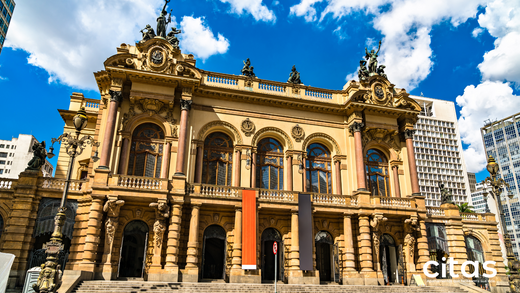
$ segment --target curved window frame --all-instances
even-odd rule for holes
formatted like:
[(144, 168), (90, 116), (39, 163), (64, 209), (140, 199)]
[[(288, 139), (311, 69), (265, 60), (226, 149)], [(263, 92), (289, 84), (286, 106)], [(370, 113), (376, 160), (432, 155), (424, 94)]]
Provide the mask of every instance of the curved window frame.
[(224, 132), (213, 132), (206, 137), (204, 141), (202, 177), (202, 184), (208, 184), (226, 186), (231, 186), (232, 179), (233, 159), (233, 155), (234, 147), (232, 138)]
[(143, 177), (160, 178), (162, 163), (165, 135), (163, 129), (158, 125), (154, 123), (144, 123), (136, 127), (133, 132), (127, 171), (127, 175)]
[(387, 158), (385, 154), (381, 151), (377, 149), (369, 149), (366, 154), (365, 158), (366, 178), (367, 182), (367, 186), (371, 192), (373, 196), (383, 196), (390, 197), (391, 195), (390, 186), (389, 167)]
[(318, 193), (332, 194), (332, 160), (330, 150), (322, 144), (318, 143), (312, 143), (306, 147), (307, 154), (306, 165), (306, 175), (309, 186), (307, 186), (307, 190)]
[(265, 189), (279, 190), (283, 190), (284, 180), (284, 159), (283, 146), (277, 139), (270, 137), (265, 137), (257, 143), (257, 175), (256, 179), (257, 183), (257, 187)]

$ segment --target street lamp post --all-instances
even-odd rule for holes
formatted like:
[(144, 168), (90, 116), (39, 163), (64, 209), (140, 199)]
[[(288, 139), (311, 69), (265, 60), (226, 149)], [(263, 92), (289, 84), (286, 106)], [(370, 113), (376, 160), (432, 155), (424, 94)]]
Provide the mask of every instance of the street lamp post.
[[(63, 238), (62, 229), (66, 219), (66, 206), (68, 190), (70, 183), (75, 157), (81, 154), (88, 144), (94, 147), (98, 147), (99, 143), (95, 141), (93, 137), (86, 135), (80, 138), (80, 133), (87, 125), (88, 121), (85, 109), (82, 107), (72, 119), (76, 131), (75, 135), (68, 133), (64, 133), (57, 138), (53, 138), (49, 153), (46, 155), (50, 158), (54, 157), (53, 149), (53, 143), (58, 142), (64, 146), (66, 151), (70, 158), (66, 179), (60, 206), (57, 214), (55, 218), (55, 224), (54, 231), (49, 242), (44, 245), (47, 257), (45, 263), (43, 264), (36, 284), (33, 284), (33, 291), (43, 293), (56, 292), (60, 285), (62, 272), (58, 263), (58, 254), (63, 248)], [(96, 151), (92, 158), (95, 163), (99, 159)]]
[[(509, 269), (510, 273), (509, 280), (511, 293), (520, 293), (520, 274), (519, 276), (520, 262), (516, 258), (513, 251), (510, 237), (507, 231), (505, 219), (502, 208), (502, 204), (500, 195), (504, 189), (510, 187), (508, 183), (502, 178), (497, 178), (497, 174), (499, 170), (499, 166), (491, 155), (488, 158), (488, 163), (486, 167), (491, 176), (485, 179), (484, 183), (492, 188), (492, 195), (496, 201), (498, 206), (498, 211), (500, 218), (504, 240), (504, 244), (506, 248)], [(510, 190), (507, 195), (511, 200), (514, 196)], [(484, 198), (487, 198), (487, 194), (484, 194)], [(486, 203), (487, 206), (487, 199)]]

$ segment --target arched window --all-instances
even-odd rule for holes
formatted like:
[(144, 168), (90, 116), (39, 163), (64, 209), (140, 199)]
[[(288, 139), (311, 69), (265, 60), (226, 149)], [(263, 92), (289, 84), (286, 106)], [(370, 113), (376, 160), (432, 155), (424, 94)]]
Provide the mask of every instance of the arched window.
[(371, 191), (373, 196), (390, 196), (389, 182), (388, 167), (388, 163), (385, 155), (381, 151), (374, 149), (370, 149), (367, 153), (366, 162), (367, 178), (369, 190)]
[(218, 185), (224, 185), (228, 186), (231, 185), (233, 152), (233, 142), (229, 136), (220, 132), (214, 132), (207, 136), (204, 142), (203, 169), (202, 176), (202, 183)]
[(323, 193), (332, 193), (331, 166), (331, 157), (330, 153), (326, 147), (322, 145), (317, 143), (313, 143), (307, 147), (307, 152), (306, 169), (308, 181), (310, 185), (307, 190), (311, 190), (312, 192)]
[(146, 123), (137, 127), (134, 131), (132, 137), (132, 141), (128, 166), (128, 175), (142, 176), (147, 177), (153, 177), (157, 178), (160, 177), (163, 151), (164, 133), (162, 129), (158, 125), (150, 123)]
[(473, 275), (477, 272), (477, 276), (472, 278), (475, 284), (476, 285), (484, 289), (489, 289), (489, 283), (488, 278), (484, 277), (483, 274), (486, 273), (483, 266), (485, 261), (484, 252), (481, 242), (475, 237), (470, 235), (465, 237), (466, 247), (467, 256), (470, 261), (478, 262), (478, 270), (479, 271), (475, 272), (475, 268), (472, 264), (468, 268), (469, 273)]
[(267, 189), (283, 190), (283, 147), (276, 139), (270, 138), (263, 138), (257, 145), (258, 158), (257, 169), (257, 187)]

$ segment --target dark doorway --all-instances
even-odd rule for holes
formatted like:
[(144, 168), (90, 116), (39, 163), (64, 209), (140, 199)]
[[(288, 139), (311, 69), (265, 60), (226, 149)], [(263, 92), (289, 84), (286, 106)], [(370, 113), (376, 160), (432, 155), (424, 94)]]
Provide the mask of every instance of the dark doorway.
[(394, 239), (388, 234), (382, 234), (380, 242), (380, 251), (379, 249), (381, 269), (382, 270), (385, 284), (394, 283), (398, 280), (397, 271), (398, 267), (397, 264), (397, 260), (398, 256), (397, 253)]
[(281, 255), (283, 254), (283, 250), (281, 234), (277, 230), (273, 228), (267, 228), (262, 234), (262, 266), (261, 270), (262, 274), (262, 281), (274, 281), (275, 277), (275, 256), (273, 252), (273, 245), (276, 241), (278, 246), (277, 261), (277, 280), (282, 280), (283, 272), (283, 263)]
[(226, 232), (221, 226), (215, 225), (210, 225), (204, 232), (203, 254), (202, 277), (204, 279), (224, 279), (225, 277)]
[(147, 224), (139, 220), (135, 220), (127, 224), (124, 231), (121, 249), (120, 253), (119, 272), (118, 276), (123, 278), (128, 277), (140, 278), (143, 277), (143, 268), (146, 252), (149, 228)]
[(316, 256), (316, 268), (319, 272), (320, 278), (320, 282), (328, 282), (332, 281), (332, 270), (331, 253), (333, 242), (332, 236), (327, 231), (321, 231), (316, 234), (315, 238)]

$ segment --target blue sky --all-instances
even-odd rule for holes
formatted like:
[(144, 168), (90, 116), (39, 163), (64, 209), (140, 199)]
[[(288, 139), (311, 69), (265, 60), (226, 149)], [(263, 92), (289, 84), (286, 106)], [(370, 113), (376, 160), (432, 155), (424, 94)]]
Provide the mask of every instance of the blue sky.
[[(259, 78), (286, 82), (293, 63), (298, 68), (303, 84), (332, 89), (341, 89), (348, 79), (357, 79), (355, 73), (366, 47), (374, 47), (382, 39), (379, 61), (387, 66), (386, 71), (391, 82), (415, 95), (454, 101), (457, 109), (468, 169), (477, 173), (485, 167), (485, 160), (479, 129), (486, 119), (500, 118), (520, 112), (519, 94), (520, 70), (520, 2), (515, 0), (298, 0), (278, 1), (246, 0), (173, 0), (167, 5), (174, 18), (174, 25), (183, 30), (180, 45), (182, 52), (195, 54), (200, 69), (239, 75), (244, 59), (250, 58)], [(0, 131), (0, 138), (8, 139), (22, 133), (35, 135), (37, 139), (49, 141), (62, 133), (63, 123), (56, 109), (67, 109), (71, 92), (81, 92), (90, 98), (100, 98), (92, 72), (103, 69), (102, 61), (114, 54), (121, 43), (132, 43), (141, 39), (139, 31), (147, 24), (154, 25), (164, 0), (96, 0), (88, 1), (72, 0), (63, 1), (18, 1), (0, 58), (0, 91), (4, 104), (4, 120), (9, 122)], [(483, 179), (487, 174), (481, 171), (477, 179)]]

